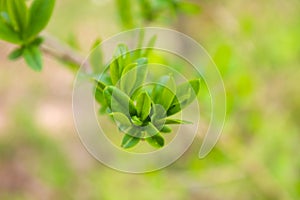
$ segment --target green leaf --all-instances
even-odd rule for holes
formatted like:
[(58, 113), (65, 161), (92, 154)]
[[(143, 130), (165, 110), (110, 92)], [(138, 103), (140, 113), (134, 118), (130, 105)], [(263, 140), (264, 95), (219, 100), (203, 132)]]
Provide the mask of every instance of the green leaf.
[(123, 44), (118, 44), (117, 48), (115, 52), (115, 56), (116, 58), (120, 57), (124, 59), (125, 59), (125, 56), (126, 58), (128, 52), (128, 48), (127, 45)]
[(2, 20), (0, 20), (0, 39), (4, 40), (11, 43), (17, 44), (21, 44), (22, 42), (21, 38), (20, 37), (17, 32), (14, 31), (13, 28), (6, 23)]
[(168, 76), (163, 76), (159, 82), (160, 83), (155, 84), (155, 85), (151, 94), (152, 99), (155, 104), (159, 104), (163, 106), (166, 109), (164, 110), (168, 110), (172, 103), (175, 96), (176, 90), (176, 85), (174, 80), (172, 76), (170, 75)]
[(121, 76), (120, 69), (120, 67), (117, 61), (117, 59), (114, 59), (110, 64), (109, 66), (111, 79), (112, 80), (112, 84), (115, 85), (117, 84)]
[(16, 49), (9, 54), (8, 58), (11, 60), (15, 60), (21, 57), (23, 53), (23, 48), (19, 48), (17, 49)]
[(110, 114), (113, 118), (115, 122), (116, 122), (119, 129), (124, 132), (129, 129), (132, 125), (130, 121), (127, 116), (122, 113), (118, 112), (114, 112)]
[(151, 108), (151, 102), (152, 102), (150, 97), (149, 96), (147, 92), (144, 92), (140, 93), (136, 100), (136, 104), (137, 114), (143, 122), (148, 116), (149, 116)]
[(163, 126), (165, 122), (166, 112), (166, 111), (162, 106), (158, 104), (153, 104), (155, 105), (152, 105), (151, 113), (150, 114), (151, 122), (160, 130)]
[(181, 85), (177, 87), (176, 97), (173, 101), (172, 104), (168, 110), (167, 113), (168, 116), (175, 114), (179, 112), (193, 102), (196, 98), (199, 92), (200, 88), (200, 79), (195, 79), (182, 84)]
[(133, 124), (137, 126), (142, 126), (143, 124), (143, 123), (137, 116), (133, 116), (131, 119)]
[(126, 94), (130, 95), (132, 90), (134, 89), (135, 84), (137, 77), (136, 69), (137, 63), (132, 63), (128, 65), (124, 68), (124, 69), (121, 76), (121, 80), (119, 81), (120, 89), (126, 93)]
[(105, 113), (108, 106), (104, 97), (103, 92), (97, 89), (96, 88), (95, 94), (95, 98), (97, 102), (101, 105), (100, 113), (103, 114)]
[(153, 123), (149, 122), (148, 125), (143, 127), (143, 131), (146, 132), (147, 136), (146, 134), (146, 137), (151, 137), (158, 134), (159, 132), (159, 131)]
[(123, 92), (117, 88), (113, 86), (109, 86), (107, 87), (106, 87), (103, 93), (107, 103), (113, 112), (120, 112), (128, 116), (132, 116), (136, 115), (137, 112), (134, 104), (132, 100)]
[(172, 131), (172, 129), (168, 126), (163, 126), (163, 128), (159, 131), (162, 133), (171, 133)]
[(95, 94), (95, 98), (97, 102), (101, 105), (100, 113), (103, 114), (104, 114), (107, 109), (108, 106), (104, 97), (104, 96), (103, 92), (107, 85), (111, 85), (111, 81), (109, 76), (106, 74), (100, 74), (97, 78), (93, 78), (93, 79), (96, 83)]
[(125, 148), (126, 149), (131, 148), (135, 146), (139, 143), (140, 139), (141, 138), (130, 136), (132, 135), (125, 134), (122, 141), (121, 147)]
[(0, 0), (0, 21), (3, 21), (4, 22), (12, 28), (13, 28), (12, 25), (10, 18), (8, 14), (8, 3), (10, 3), (6, 0)]
[(23, 56), (26, 62), (33, 70), (37, 71), (41, 71), (42, 67), (42, 56), (40, 50), (35, 46), (27, 46), (29, 47), (25, 47), (23, 52)]
[(158, 134), (156, 135), (155, 135), (151, 137), (146, 138), (145, 140), (152, 146), (156, 148), (160, 148), (164, 146), (164, 138)]
[(106, 87), (106, 84), (98, 80), (95, 80), (97, 85), (96, 84), (96, 89), (101, 91), (102, 93)]
[(106, 85), (112, 85), (112, 83), (111, 79), (109, 75), (105, 73), (101, 73), (103, 74), (99, 74), (97, 78), (97, 80), (98, 80), (105, 84)]
[(116, 0), (116, 4), (118, 11), (119, 16), (121, 23), (122, 24), (124, 28), (129, 29), (134, 27), (134, 22), (132, 14), (132, 2), (129, 0)]
[(26, 39), (30, 39), (38, 34), (45, 28), (49, 21), (50, 20), (55, 3), (55, 0), (34, 0), (29, 9), (29, 13), (28, 24), (25, 35)]
[(188, 121), (177, 119), (166, 119), (165, 124), (191, 124), (193, 123)]
[(40, 37), (36, 37), (31, 43), (30, 41), (30, 45), (40, 46), (44, 41), (44, 38)]
[(16, 30), (20, 33), (23, 34), (23, 32), (27, 25), (27, 8), (26, 4), (24, 0), (9, 0), (7, 6), (8, 10), (8, 14), (12, 24), (15, 29)]
[(147, 74), (147, 67), (146, 65), (142, 65), (140, 66), (136, 64), (138, 63), (134, 63), (129, 65), (124, 69), (120, 83), (120, 87), (122, 91), (123, 91), (130, 96), (131, 96), (134, 91), (143, 84)]

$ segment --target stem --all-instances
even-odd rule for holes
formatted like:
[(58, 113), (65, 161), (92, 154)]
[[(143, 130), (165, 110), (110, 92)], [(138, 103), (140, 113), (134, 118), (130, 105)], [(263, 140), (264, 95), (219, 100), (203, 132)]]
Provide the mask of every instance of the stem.
[(41, 50), (46, 54), (54, 58), (63, 62), (72, 65), (73, 67), (74, 65), (76, 70), (80, 69), (80, 67), (84, 68), (86, 70), (91, 69), (90, 66), (89, 62), (84, 59), (86, 58), (76, 52), (70, 47), (62, 43), (57, 39), (53, 37), (48, 34), (45, 33), (41, 36), (43, 36), (44, 40), (43, 44), (41, 46)]

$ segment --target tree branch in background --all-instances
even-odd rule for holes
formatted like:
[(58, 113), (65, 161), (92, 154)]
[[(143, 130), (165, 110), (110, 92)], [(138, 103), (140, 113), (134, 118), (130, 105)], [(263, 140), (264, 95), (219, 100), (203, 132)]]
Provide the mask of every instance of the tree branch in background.
[(69, 67), (73, 69), (77, 70), (82, 66), (85, 70), (91, 69), (88, 61), (85, 61), (85, 57), (80, 54), (76, 52), (70, 47), (62, 43), (56, 38), (53, 37), (48, 34), (45, 33), (41, 35), (44, 39), (43, 43), (40, 47), (42, 52), (64, 63), (68, 64)]

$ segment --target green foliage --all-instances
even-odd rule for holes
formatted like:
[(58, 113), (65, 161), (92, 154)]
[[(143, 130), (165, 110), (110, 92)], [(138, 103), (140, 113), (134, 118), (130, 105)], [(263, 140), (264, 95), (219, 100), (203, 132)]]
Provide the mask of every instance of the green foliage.
[[(101, 113), (108, 113), (115, 122), (119, 130), (124, 133), (121, 147), (126, 148), (131, 148), (135, 146), (141, 141), (145, 141), (155, 148), (163, 147), (165, 143), (161, 133), (168, 133), (172, 132), (171, 127), (165, 125), (171, 124), (191, 124), (185, 120), (169, 118), (173, 115), (181, 111), (195, 100), (200, 88), (200, 79), (191, 80), (177, 86), (172, 75), (162, 76), (156, 82), (146, 85), (145, 82), (148, 72), (148, 58), (144, 56), (149, 54), (149, 50), (144, 51), (140, 49), (130, 52), (125, 44), (120, 44), (116, 49), (113, 60), (108, 64), (103, 73), (98, 75), (95, 86), (95, 96), (96, 100), (101, 106)], [(153, 45), (156, 37), (152, 37), (149, 43)]]
[(135, 1), (131, 0), (115, 0), (120, 22), (125, 29), (130, 29), (136, 27), (141, 24), (143, 25), (157, 20), (165, 20), (169, 21), (173, 18), (174, 19), (177, 15), (181, 13), (188, 14), (197, 14), (200, 12), (200, 8), (197, 4), (183, 0), (139, 0)]
[(37, 46), (31, 45), (24, 48), (24, 50), (22, 52), (24, 58), (26, 62), (33, 70), (37, 71), (41, 71), (42, 67), (42, 56), (40, 51)]
[(46, 26), (52, 14), (53, 8), (54, 8), (55, 0), (34, 0), (28, 9), (27, 5), (25, 0), (0, 0), (0, 39), (20, 46), (12, 52), (9, 56), (10, 59), (13, 60), (23, 56), (26, 62), (33, 70), (38, 71), (42, 70), (42, 55), (39, 47), (43, 41), (37, 36)]
[(28, 25), (25, 35), (26, 38), (30, 39), (35, 36), (39, 33), (45, 28), (49, 21), (52, 14), (53, 8), (54, 8), (55, 0), (34, 0), (29, 10)]

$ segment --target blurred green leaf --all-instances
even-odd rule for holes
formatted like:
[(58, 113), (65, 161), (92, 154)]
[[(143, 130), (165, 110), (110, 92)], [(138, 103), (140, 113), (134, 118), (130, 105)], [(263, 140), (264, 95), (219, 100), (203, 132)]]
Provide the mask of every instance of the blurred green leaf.
[(199, 14), (201, 10), (200, 6), (194, 3), (190, 2), (183, 1), (179, 3), (178, 7), (179, 11), (181, 11), (188, 14)]
[(41, 71), (42, 67), (42, 58), (41, 51), (37, 48), (39, 47), (33, 46), (27, 46), (29, 47), (25, 47), (23, 51), (23, 56), (26, 62), (33, 70), (37, 71)]
[(2, 20), (0, 20), (0, 39), (4, 40), (11, 43), (17, 44), (21, 44), (22, 42), (21, 38), (20, 37), (17, 32), (14, 31), (12, 27), (7, 24)]
[(29, 9), (29, 13), (28, 24), (25, 35), (27, 39), (31, 40), (30, 39), (38, 34), (45, 28), (49, 21), (53, 11), (55, 3), (55, 0), (34, 0), (31, 5)]
[(24, 0), (9, 0), (7, 5), (8, 7), (8, 14), (12, 24), (15, 29), (16, 30), (22, 35), (25, 28), (26, 28), (27, 24), (27, 7)]
[(116, 0), (116, 5), (118, 10), (119, 18), (123, 27), (127, 29), (133, 28), (134, 26), (134, 21), (132, 13), (132, 5), (130, 0)]
[(9, 54), (8, 58), (11, 60), (15, 60), (21, 57), (22, 57), (23, 52), (23, 48), (18, 48), (16, 49)]

